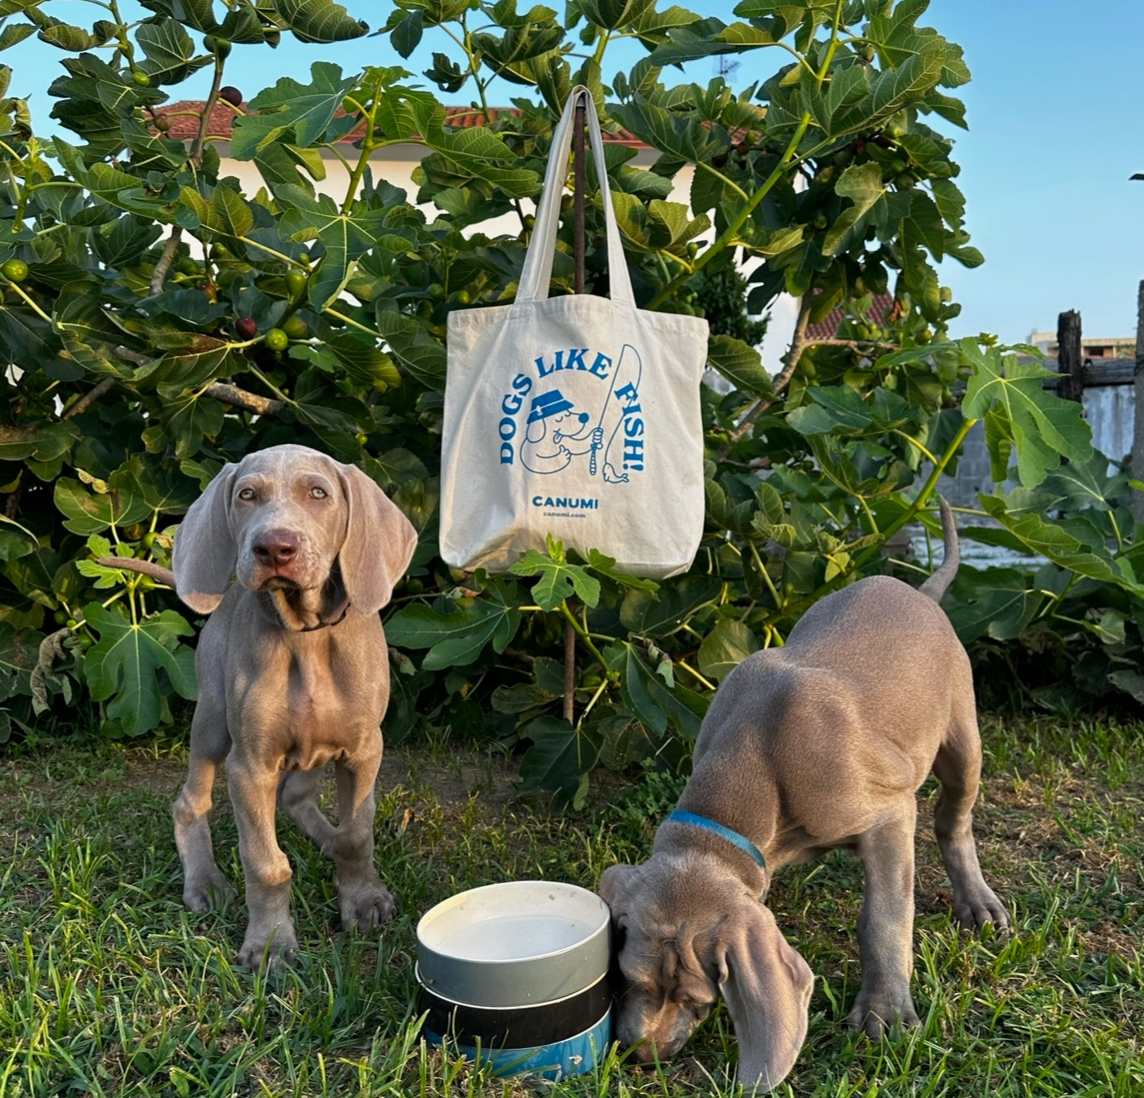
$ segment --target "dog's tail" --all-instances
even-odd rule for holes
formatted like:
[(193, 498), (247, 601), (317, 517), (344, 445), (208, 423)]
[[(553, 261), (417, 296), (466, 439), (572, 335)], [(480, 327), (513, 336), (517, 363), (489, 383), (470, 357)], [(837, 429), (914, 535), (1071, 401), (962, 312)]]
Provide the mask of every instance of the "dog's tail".
[(175, 589), (175, 577), (172, 571), (154, 562), (150, 561), (114, 556), (96, 558), (96, 563), (111, 568), (119, 568), (144, 574)]
[(920, 586), (919, 590), (939, 603), (957, 572), (960, 559), (958, 536), (952, 512), (948, 504), (943, 498), (939, 497), (939, 502), (942, 524), (944, 551), (944, 560), (940, 567)]

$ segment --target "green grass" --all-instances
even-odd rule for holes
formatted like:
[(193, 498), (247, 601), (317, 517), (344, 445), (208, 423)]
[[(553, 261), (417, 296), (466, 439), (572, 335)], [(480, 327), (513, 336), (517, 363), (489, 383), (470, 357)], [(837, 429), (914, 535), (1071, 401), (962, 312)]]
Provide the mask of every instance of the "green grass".
[[(594, 1075), (554, 1085), (491, 1078), (422, 1044), (413, 1007), (414, 926), (420, 912), (459, 889), (510, 878), (549, 877), (593, 887), (603, 867), (645, 857), (655, 825), (675, 797), (672, 781), (660, 779), (635, 789), (609, 783), (592, 812), (575, 818), (511, 799), (511, 766), (497, 755), (403, 746), (388, 753), (379, 788), (377, 863), (402, 907), (398, 919), (376, 935), (339, 934), (332, 868), (284, 821), (279, 831), (295, 870), (295, 918), (303, 955), (297, 968), (263, 979), (232, 967), (245, 919), (241, 904), (205, 917), (185, 911), (168, 812), (184, 771), (179, 752), (59, 744), (0, 760), (0, 1098), (28, 1095), (474, 1095), (648, 1096), (734, 1094), (735, 1043), (726, 1012), (719, 1008), (676, 1061), (657, 1069), (635, 1067), (613, 1051)], [(1144, 1093), (1144, 879), (1144, 727), (1045, 720), (985, 724), (987, 770), (976, 830), (985, 874), (1016, 915), (1013, 937), (959, 935), (948, 915), (948, 887), (928, 822), (933, 782), (924, 787), (919, 824), (914, 998), (924, 1025), (876, 1044), (848, 1033), (843, 1022), (859, 980), (854, 926), (861, 899), (861, 865), (839, 853), (779, 875), (769, 901), (784, 931), (817, 973), (808, 1041), (781, 1094), (833, 1098), (961, 1096), (1138, 1096)], [(214, 833), (221, 867), (240, 883), (233, 824), (221, 784)]]

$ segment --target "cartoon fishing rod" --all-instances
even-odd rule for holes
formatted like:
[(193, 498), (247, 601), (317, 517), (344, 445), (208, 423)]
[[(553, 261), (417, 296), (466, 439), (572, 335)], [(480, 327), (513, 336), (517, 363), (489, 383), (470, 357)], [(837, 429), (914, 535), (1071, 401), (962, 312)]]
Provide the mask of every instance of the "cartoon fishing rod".
[[(613, 373), (609, 390), (600, 414), (600, 419), (593, 433), (593, 441), (589, 461), (590, 475), (597, 475), (597, 451), (604, 449), (603, 478), (606, 483), (625, 483), (629, 481), (628, 473), (619, 473), (609, 458), (612, 443), (623, 424), (625, 405), (616, 388), (618, 378), (626, 378), (625, 386), (620, 387), (637, 393), (642, 376), (642, 360), (633, 346), (624, 343), (617, 365)], [(609, 414), (613, 411), (613, 396), (617, 403), (614, 416)], [(605, 429), (605, 423), (611, 428), (610, 432)], [(607, 442), (603, 442), (606, 434)]]

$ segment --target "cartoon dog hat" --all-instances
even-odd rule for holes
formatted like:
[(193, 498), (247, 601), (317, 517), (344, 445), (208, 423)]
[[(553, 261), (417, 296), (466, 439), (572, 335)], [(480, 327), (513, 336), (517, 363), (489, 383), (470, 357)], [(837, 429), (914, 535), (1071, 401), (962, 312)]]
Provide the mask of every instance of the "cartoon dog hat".
[(530, 424), (537, 421), (562, 412), (569, 411), (575, 406), (565, 398), (558, 388), (534, 397), (531, 403), (531, 410), (527, 422)]

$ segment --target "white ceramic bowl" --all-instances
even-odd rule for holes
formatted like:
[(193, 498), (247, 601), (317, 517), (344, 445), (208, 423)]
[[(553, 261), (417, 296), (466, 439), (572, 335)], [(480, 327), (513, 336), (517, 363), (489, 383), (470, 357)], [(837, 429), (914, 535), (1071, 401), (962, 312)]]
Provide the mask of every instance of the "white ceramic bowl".
[(457, 894), (434, 907), (421, 918), (417, 930), (418, 967), (421, 984), (441, 997), (477, 1007), (512, 1007), (551, 1002), (580, 992), (598, 982), (608, 971), (610, 955), (610, 910), (596, 894), (574, 885), (541, 881), (516, 881), (485, 886)]

